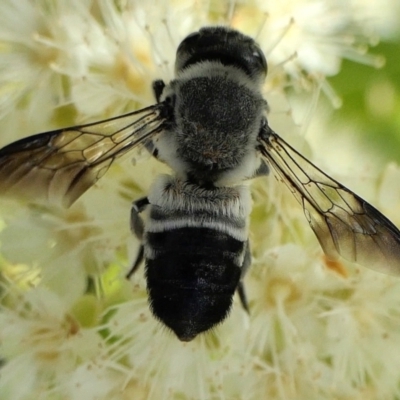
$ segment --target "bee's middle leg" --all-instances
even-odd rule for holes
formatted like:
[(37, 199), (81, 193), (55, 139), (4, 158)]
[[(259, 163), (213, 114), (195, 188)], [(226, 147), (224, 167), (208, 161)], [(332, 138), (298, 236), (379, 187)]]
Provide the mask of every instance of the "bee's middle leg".
[[(131, 210), (130, 227), (133, 234), (142, 242), (143, 239), (144, 227), (143, 219), (141, 218), (140, 213), (148, 206), (149, 202), (148, 197), (143, 197), (133, 202)], [(141, 244), (138, 253), (134, 262), (126, 277), (128, 280), (135, 273), (142, 262), (144, 257), (144, 247), (142, 243)]]

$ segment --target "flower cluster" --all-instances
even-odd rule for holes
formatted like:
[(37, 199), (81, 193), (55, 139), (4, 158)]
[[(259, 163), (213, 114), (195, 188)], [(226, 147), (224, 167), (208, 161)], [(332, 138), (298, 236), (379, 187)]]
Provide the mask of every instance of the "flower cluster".
[[(107, 174), (68, 210), (49, 205), (0, 198), (0, 223), (0, 398), (5, 400), (58, 399), (292, 399), (391, 399), (399, 396), (400, 362), (395, 350), (400, 346), (400, 280), (324, 258), (297, 202), (273, 179), (260, 179), (254, 184), (251, 229), (253, 265), (246, 279), (251, 315), (244, 312), (236, 298), (232, 313), (222, 325), (189, 343), (182, 343), (153, 318), (148, 308), (145, 284), (141, 270), (128, 281), (124, 277), (140, 245), (131, 235), (128, 222), (131, 200), (144, 196), (155, 175), (166, 168), (153, 159), (137, 163), (127, 159), (111, 167)], [(269, 73), (264, 89), (271, 109), (269, 119), (275, 131), (292, 135), (290, 142), (311, 154), (312, 145), (302, 136), (295, 117), (315, 110), (315, 101), (321, 89), (335, 105), (339, 100), (325, 78), (339, 72), (343, 58), (378, 66), (382, 59), (366, 54), (366, 49), (380, 35), (390, 37), (399, 25), (395, 1), (324, 0), (236, 1), (161, 0), (156, 2), (131, 0), (3, 0), (0, 4), (0, 116), (2, 123), (1, 145), (37, 132), (103, 119), (153, 104), (152, 80), (173, 78), (174, 53), (182, 38), (203, 26), (221, 24), (231, 26), (257, 39), (268, 59)], [(379, 180), (366, 182), (374, 189), (372, 200), (387, 213), (399, 206), (397, 192), (400, 170), (391, 164)], [(296, 102), (296, 93), (308, 93), (310, 108)]]

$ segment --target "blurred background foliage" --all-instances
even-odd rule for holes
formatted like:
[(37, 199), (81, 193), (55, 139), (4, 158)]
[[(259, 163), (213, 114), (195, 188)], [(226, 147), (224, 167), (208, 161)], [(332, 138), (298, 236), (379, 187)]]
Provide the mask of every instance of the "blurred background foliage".
[(332, 122), (339, 119), (343, 123), (348, 123), (355, 127), (354, 131), (360, 135), (365, 147), (386, 163), (392, 161), (400, 164), (400, 34), (396, 40), (382, 41), (376, 46), (370, 49), (369, 53), (385, 57), (385, 64), (380, 69), (346, 60), (343, 64), (341, 72), (336, 76), (330, 79), (330, 83), (343, 101), (342, 107), (334, 111), (331, 116)]

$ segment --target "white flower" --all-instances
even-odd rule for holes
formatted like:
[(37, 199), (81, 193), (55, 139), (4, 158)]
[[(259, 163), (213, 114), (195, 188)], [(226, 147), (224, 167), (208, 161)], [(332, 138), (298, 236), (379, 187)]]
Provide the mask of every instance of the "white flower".
[[(78, 360), (93, 359), (101, 347), (101, 339), (94, 330), (83, 329), (68, 307), (66, 298), (57, 296), (54, 291), (49, 291), (42, 286), (27, 292), (20, 291), (15, 287), (8, 288), (4, 296), (0, 316), (1, 331), (0, 336), (2, 357), (8, 360), (2, 368), (1, 391), (5, 398), (15, 399), (38, 398), (43, 393), (50, 391), (50, 382), (57, 383), (57, 379), (75, 368)], [(22, 386), (21, 377), (26, 377)], [(41, 382), (48, 381), (45, 386)]]
[[(0, 118), (7, 117), (9, 123), (2, 126), (2, 133), (1, 142), (4, 144), (32, 129), (44, 129), (54, 115), (54, 108), (68, 105), (68, 96), (63, 76), (57, 73), (51, 66), (55, 63), (61, 63), (63, 59), (68, 58), (68, 48), (65, 44), (63, 33), (59, 28), (57, 18), (53, 13), (52, 7), (46, 7), (44, 2), (35, 2), (28, 0), (23, 0), (17, 2), (7, 1), (0, 3), (0, 85), (1, 89), (0, 108)], [(64, 107), (64, 112), (68, 112), (68, 107)]]
[[(139, 247), (129, 230), (130, 201), (145, 195), (153, 177), (166, 168), (153, 159), (133, 166), (130, 159), (112, 166), (106, 175), (67, 211), (51, 205), (25, 204), (1, 199), (1, 246), (2, 253), (0, 315), (1, 398), (5, 400), (58, 399), (222, 399), (385, 399), (398, 395), (399, 361), (395, 350), (400, 343), (398, 331), (399, 280), (345, 264), (326, 260), (304, 218), (303, 212), (284, 186), (272, 179), (260, 179), (253, 185), (254, 208), (251, 221), (253, 265), (246, 279), (251, 315), (244, 313), (236, 297), (232, 313), (224, 323), (189, 343), (181, 343), (150, 314), (142, 268), (128, 282), (124, 277)], [(299, 144), (308, 156), (318, 141), (314, 136), (301, 137), (292, 116), (304, 114), (304, 107), (287, 94), (289, 88), (306, 89), (316, 98), (317, 86), (335, 99), (324, 77), (338, 73), (344, 57), (375, 65), (381, 59), (364, 54), (367, 45), (375, 42), (376, 35), (394, 32), (382, 23), (387, 10), (375, 15), (378, 2), (312, 0), (199, 2), (192, 0), (147, 2), (135, 1), (3, 0), (0, 4), (0, 114), (4, 144), (39, 130), (51, 129), (113, 116), (154, 103), (151, 84), (155, 78), (172, 79), (177, 44), (188, 34), (205, 25), (225, 24), (255, 36), (268, 57), (270, 74), (264, 89), (272, 111), (269, 120), (276, 131), (293, 135), (289, 143)], [(398, 201), (388, 193), (397, 193), (397, 167), (389, 166), (380, 182), (379, 191), (372, 185), (379, 206), (384, 210), (397, 209)], [(400, 22), (393, 12), (391, 28)], [(397, 5), (387, 0), (387, 9)]]

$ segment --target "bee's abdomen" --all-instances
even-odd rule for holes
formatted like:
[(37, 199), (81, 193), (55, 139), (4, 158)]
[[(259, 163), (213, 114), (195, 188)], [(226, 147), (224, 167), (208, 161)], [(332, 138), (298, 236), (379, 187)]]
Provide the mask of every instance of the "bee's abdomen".
[(233, 295), (239, 283), (248, 237), (248, 218), (251, 202), (248, 187), (215, 187), (207, 189), (172, 176), (160, 176), (152, 186), (148, 198), (150, 203), (148, 219), (145, 225), (143, 246), (146, 260), (146, 277), (152, 313), (174, 331), (181, 340), (188, 341), (222, 321), (227, 315), (231, 307)]
[(198, 334), (209, 329), (223, 320), (229, 312), (232, 302), (232, 298), (240, 279), (242, 258), (245, 250), (246, 242), (234, 238), (228, 234), (214, 229), (197, 227), (185, 227), (171, 230), (153, 233), (149, 232), (146, 236), (146, 247), (154, 257), (146, 259), (146, 276), (152, 312), (165, 324), (172, 329), (181, 340), (187, 341), (192, 339)]

